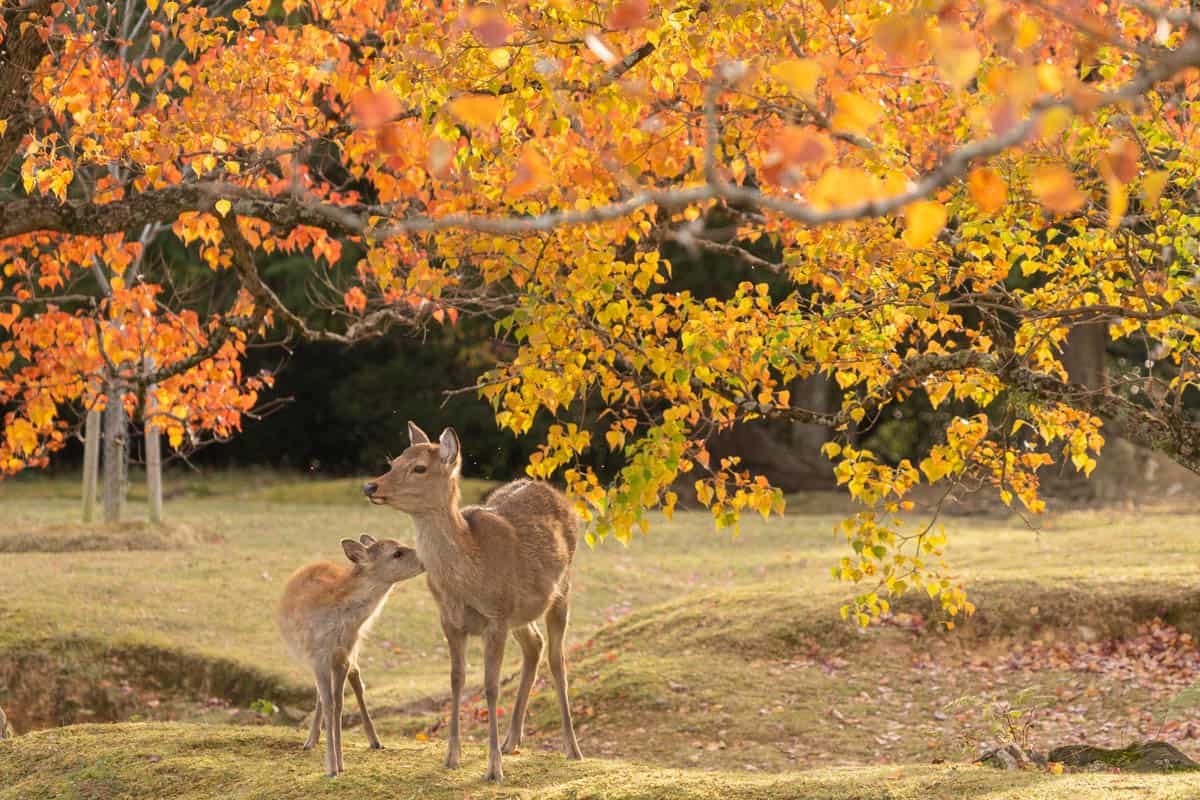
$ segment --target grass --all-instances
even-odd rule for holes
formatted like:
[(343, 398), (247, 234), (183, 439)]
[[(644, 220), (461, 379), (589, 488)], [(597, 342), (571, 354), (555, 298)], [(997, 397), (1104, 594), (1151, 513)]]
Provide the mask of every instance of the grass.
[(569, 800), (720, 798), (724, 800), (1032, 800), (1073, 797), (1183, 800), (1200, 794), (1200, 776), (1005, 773), (971, 766), (921, 766), (812, 769), (777, 775), (749, 775), (744, 772), (667, 769), (637, 762), (593, 759), (571, 764), (558, 755), (524, 754), (506, 759), (506, 784), (490, 786), (480, 780), (487, 760), (482, 747), (466, 747), (462, 769), (447, 772), (440, 765), (441, 747), (407, 741), (380, 751), (367, 750), (364, 743), (347, 741), (346, 773), (333, 781), (321, 775), (319, 752), (301, 752), (294, 737), (277, 728), (209, 727), (174, 724), (85, 726), (43, 732), (0, 744), (0, 800), (48, 800), (52, 798), (126, 798), (167, 797), (191, 800), (254, 798), (313, 798), (378, 797), (443, 799), (538, 798)]
[[(929, 766), (934, 758), (958, 763), (991, 735), (978, 713), (944, 711), (947, 702), (968, 694), (1003, 698), (1023, 688), (1051, 698), (1041, 729), (1047, 747), (1081, 740), (1108, 745), (1155, 734), (1167, 717), (1169, 696), (1110, 674), (1084, 675), (1065, 666), (1029, 672), (1003, 666), (1012, 643), (1121, 637), (1157, 615), (1200, 637), (1200, 596), (1195, 594), (1198, 514), (1119, 510), (1066, 513), (1042, 520), (1040, 533), (1014, 518), (950, 518), (951, 557), (981, 611), (955, 633), (885, 626), (864, 633), (842, 623), (836, 611), (849, 592), (827, 576), (845, 544), (832, 533), (839, 505), (819, 496), (792, 499), (802, 513), (769, 522), (747, 520), (739, 537), (713, 531), (707, 514), (685, 513), (655, 521), (649, 537), (580, 549), (573, 583), (570, 670), (581, 743), (591, 759), (579, 767), (545, 752), (558, 747), (558, 710), (551, 691), (541, 684), (533, 697), (527, 752), (506, 766), (511, 786), (497, 791), (482, 787), (480, 697), (469, 697), (466, 712), (470, 761), (461, 773), (441, 772), (448, 660), (434, 607), (421, 579), (397, 587), (361, 658), (372, 704), (388, 752), (369, 754), (352, 728), (346, 780), (318, 781), (317, 755), (292, 752), (303, 737), (296, 725), (311, 706), (307, 675), (288, 659), (270, 618), (289, 572), (311, 559), (342, 559), (338, 539), (362, 533), (412, 540), (408, 517), (363, 503), (356, 480), (295, 480), (267, 472), (169, 478), (165, 543), (122, 540), (120, 532), (156, 533), (142, 525), (81, 528), (74, 481), (40, 479), (0, 482), (0, 701), (17, 729), (91, 720), (154, 720), (146, 725), (74, 726), (0, 742), (0, 798), (66, 796), (69, 783), (80, 797), (324, 796), (358, 789), (424, 796), (699, 797), (1045, 797), (1196, 796), (1195, 779), (1106, 776), (1001, 775), (973, 768)], [(906, 619), (922, 621), (933, 612), (926, 597), (900, 604)], [(258, 696), (277, 701), (283, 713), (266, 716), (247, 710)], [(481, 680), (477, 642), (469, 657), (469, 682)], [(58, 768), (49, 754), (57, 748), (76, 764)], [(517, 648), (509, 647), (505, 672), (518, 670)], [(145, 511), (135, 494), (126, 517), (134, 520)], [(478, 498), (489, 485), (471, 482), (464, 493)]]

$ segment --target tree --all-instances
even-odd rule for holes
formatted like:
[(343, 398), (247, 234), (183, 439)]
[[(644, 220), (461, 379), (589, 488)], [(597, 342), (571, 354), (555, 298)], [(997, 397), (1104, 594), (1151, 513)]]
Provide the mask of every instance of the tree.
[[(1037, 512), (1039, 469), (1060, 458), (1087, 474), (1103, 444), (1103, 418), (1119, 423), (1124, 435), (1200, 470), (1200, 430), (1189, 409), (1197, 365), (1196, 128), (1192, 116), (1200, 57), (1200, 20), (1185, 3), (871, 2), (864, 0), (584, 4), (571, 0), (468, 6), (426, 0), (326, 2), (252, 0), (244, 6), (152, 0), (144, 6), (4, 1), (7, 42), (47, 43), (32, 80), (15, 84), (26, 102), (4, 122), (20, 181), (0, 191), (0, 250), (13, 307), (0, 322), (17, 336), (4, 344), (9, 472), (55, 449), (59, 410), (85, 394), (66, 366), (47, 367), (38, 384), (73, 387), (22, 394), (19, 375), (73, 325), (85, 330), (88, 310), (63, 310), (51, 295), (100, 248), (116, 257), (146, 225), (160, 224), (219, 274), (233, 274), (242, 292), (203, 321), (165, 318), (155, 282), (125, 286), (101, 307), (108, 316), (137, 312), (162, 325), (158, 374), (129, 375), (131, 391), (170, 375), (184, 385), (205, 360), (270, 325), (313, 340), (352, 343), (404, 324), (452, 321), (461, 313), (490, 316), (516, 351), (478, 384), (502, 425), (520, 434), (547, 416), (554, 420), (528, 471), (565, 479), (599, 536), (646, 527), (648, 508), (674, 509), (673, 483), (687, 474), (719, 525), (733, 525), (742, 511), (781, 512), (781, 493), (730, 459), (712, 459), (705, 443), (736, 422), (775, 418), (831, 427), (837, 435), (824, 446), (836, 477), (865, 507), (843, 527), (851, 550), (834, 574), (866, 588), (846, 610), (864, 623), (888, 608), (886, 596), (922, 587), (953, 615), (971, 607), (939, 562), (945, 536), (930, 525), (909, 529), (898, 517), (917, 483), (982, 485)], [(851, 432), (917, 392), (958, 412), (929, 451), (891, 465), (857, 444)], [(1134, 342), (1146, 352), (1146, 368), (1073, 383), (1061, 356), (1073, 327), (1104, 325), (1112, 343)], [(259, 270), (260, 258), (284, 248), (308, 254), (313, 291), (332, 302), (320, 325), (294, 311)], [(724, 254), (763, 278), (711, 296), (672, 285), (704, 252)], [(793, 404), (788, 387), (820, 374), (837, 384), (836, 412)], [(579, 461), (582, 451), (605, 446), (625, 459), (610, 481)], [(594, 441), (585, 423), (603, 409), (604, 441)], [(346, 244), (361, 251), (350, 271), (338, 270)], [(29, 248), (54, 248), (54, 258), (29, 259)]]

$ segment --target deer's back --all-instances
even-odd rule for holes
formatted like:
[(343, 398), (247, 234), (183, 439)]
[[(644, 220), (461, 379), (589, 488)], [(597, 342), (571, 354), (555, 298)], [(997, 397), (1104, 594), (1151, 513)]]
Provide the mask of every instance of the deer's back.
[(357, 639), (357, 630), (347, 631), (339, 609), (345, 600), (346, 578), (351, 569), (329, 562), (315, 562), (298, 569), (287, 582), (276, 613), (277, 624), (287, 644), (297, 658), (308, 660), (317, 653), (329, 650), (342, 644), (341, 639)]
[(518, 481), (502, 487), (489, 497), (487, 506), (463, 508), (463, 514), (478, 550), (478, 562), (487, 577), (484, 593), (478, 596), (478, 611), (487, 617), (498, 616), (507, 617), (513, 625), (531, 621), (542, 615), (557, 596), (567, 590), (570, 566), (577, 546), (579, 523), (570, 501), (560, 492), (548, 484), (532, 481)]

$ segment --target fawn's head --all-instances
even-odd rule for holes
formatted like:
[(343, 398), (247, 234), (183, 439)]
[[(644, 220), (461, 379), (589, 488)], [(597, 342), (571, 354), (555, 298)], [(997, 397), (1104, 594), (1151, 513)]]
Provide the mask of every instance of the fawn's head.
[(348, 538), (341, 541), (346, 557), (355, 564), (355, 569), (369, 579), (382, 584), (391, 584), (414, 577), (425, 571), (414, 549), (404, 546), (392, 539), (377, 540), (363, 533), (358, 541)]
[(461, 463), (461, 452), (458, 438), (453, 428), (446, 428), (435, 445), (415, 423), (409, 422), (410, 446), (398, 457), (390, 462), (389, 472), (364, 484), (364, 493), (373, 504), (390, 506), (411, 513), (419, 513), (436, 509), (446, 509), (458, 503), (458, 479)]

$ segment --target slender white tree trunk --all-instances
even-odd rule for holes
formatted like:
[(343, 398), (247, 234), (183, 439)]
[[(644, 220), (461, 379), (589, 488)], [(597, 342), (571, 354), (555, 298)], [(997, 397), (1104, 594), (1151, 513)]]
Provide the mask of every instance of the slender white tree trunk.
[(93, 409), (89, 411), (86, 418), (83, 481), (82, 518), (84, 523), (91, 523), (95, 515), (101, 435), (101, 416), (99, 411)]
[(122, 393), (117, 383), (109, 383), (107, 390), (108, 402), (104, 414), (103, 509), (105, 522), (116, 522), (120, 520), (124, 504), (127, 473), (126, 466), (128, 455), (128, 423), (121, 398)]
[[(146, 395), (144, 432), (146, 459), (146, 473), (148, 497), (148, 518), (151, 523), (158, 524), (162, 522), (162, 488), (160, 435), (157, 424), (153, 420), (153, 414), (157, 407), (153, 397), (155, 386), (151, 384)], [(152, 362), (149, 369), (153, 369)]]

